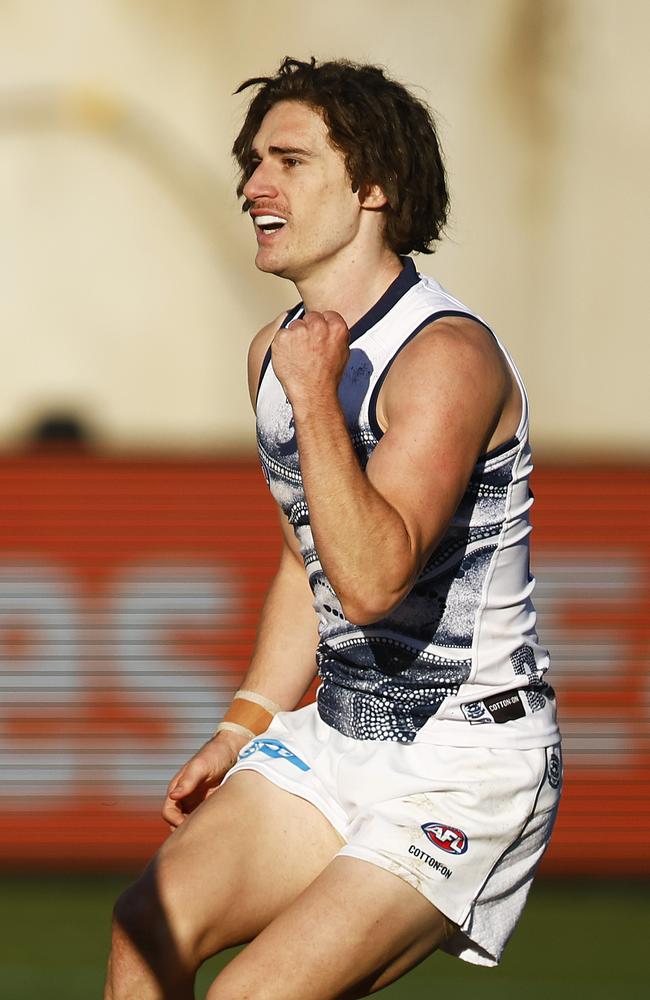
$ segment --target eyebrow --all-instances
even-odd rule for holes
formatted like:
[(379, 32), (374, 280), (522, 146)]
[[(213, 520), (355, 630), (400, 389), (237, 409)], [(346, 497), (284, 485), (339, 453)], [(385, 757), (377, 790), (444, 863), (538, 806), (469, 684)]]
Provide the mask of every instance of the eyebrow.
[[(270, 146), (268, 152), (273, 155), (292, 155), (296, 154), (308, 157), (312, 157), (314, 154), (309, 150), (299, 147)], [(254, 147), (250, 152), (251, 158), (261, 159), (261, 154)]]

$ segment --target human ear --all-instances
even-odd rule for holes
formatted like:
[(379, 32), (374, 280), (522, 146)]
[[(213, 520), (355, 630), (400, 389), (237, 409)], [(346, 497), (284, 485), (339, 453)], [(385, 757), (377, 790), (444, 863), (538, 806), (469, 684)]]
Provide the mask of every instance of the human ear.
[(366, 184), (360, 188), (358, 194), (360, 205), (363, 208), (373, 210), (381, 209), (388, 204), (388, 200), (381, 187), (377, 184)]

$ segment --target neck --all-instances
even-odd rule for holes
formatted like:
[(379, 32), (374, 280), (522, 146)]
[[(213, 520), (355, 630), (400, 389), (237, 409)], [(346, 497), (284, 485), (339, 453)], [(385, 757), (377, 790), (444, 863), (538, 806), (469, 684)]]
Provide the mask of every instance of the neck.
[(374, 254), (353, 255), (327, 262), (321, 273), (311, 275), (303, 280), (296, 281), (296, 286), (307, 311), (338, 311), (350, 328), (374, 305), (402, 270), (402, 262), (395, 252), (383, 246)]

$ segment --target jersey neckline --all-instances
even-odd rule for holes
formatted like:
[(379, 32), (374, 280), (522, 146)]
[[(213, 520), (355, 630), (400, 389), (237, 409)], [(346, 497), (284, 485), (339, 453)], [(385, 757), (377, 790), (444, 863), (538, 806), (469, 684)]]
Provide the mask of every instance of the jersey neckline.
[[(379, 299), (349, 330), (349, 343), (353, 343), (386, 316), (409, 289), (419, 283), (420, 276), (416, 269), (413, 259), (407, 256), (400, 256), (403, 268)], [(303, 301), (289, 309), (280, 326), (285, 327), (305, 311)], [(263, 379), (271, 359), (271, 346), (269, 345), (261, 366), (256, 395), (256, 403), (260, 391)]]
[(349, 341), (351, 343), (358, 339), (387, 315), (408, 290), (420, 281), (420, 277), (416, 269), (413, 259), (405, 256), (400, 256), (403, 266), (401, 271), (378, 300), (350, 329)]

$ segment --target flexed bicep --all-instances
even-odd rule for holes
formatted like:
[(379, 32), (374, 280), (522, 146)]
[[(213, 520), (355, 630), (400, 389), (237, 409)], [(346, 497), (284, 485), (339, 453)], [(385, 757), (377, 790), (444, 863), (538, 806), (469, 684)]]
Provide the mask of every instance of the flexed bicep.
[(396, 511), (404, 523), (411, 547), (412, 563), (410, 577), (414, 579), (426, 558), (446, 529), (466, 489), (477, 459), (487, 449), (510, 396), (510, 381), (501, 354), (487, 332), (474, 323), (452, 324), (436, 323), (420, 334), (398, 357), (386, 380), (378, 401), (378, 414), (386, 430), (367, 464), (367, 475), (372, 485)]

